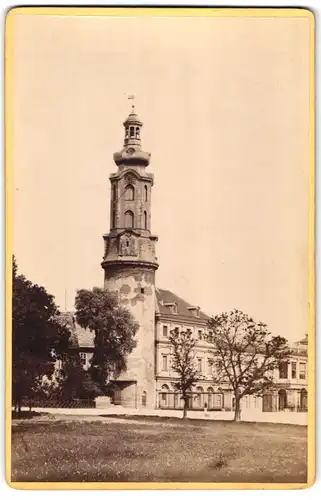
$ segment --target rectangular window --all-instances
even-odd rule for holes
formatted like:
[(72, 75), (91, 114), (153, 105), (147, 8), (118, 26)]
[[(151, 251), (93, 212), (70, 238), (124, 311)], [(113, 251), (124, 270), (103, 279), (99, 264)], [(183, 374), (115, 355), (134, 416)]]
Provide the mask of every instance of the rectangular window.
[(202, 340), (202, 330), (198, 330), (198, 339), (201, 340)]
[(168, 356), (166, 355), (162, 355), (162, 369), (163, 371), (167, 371), (168, 369)]
[(207, 375), (212, 376), (213, 374), (213, 361), (212, 359), (208, 359), (207, 370)]
[(203, 359), (199, 358), (197, 360), (197, 369), (201, 374), (202, 370), (202, 360)]
[(281, 362), (279, 366), (279, 378), (282, 379), (287, 379), (288, 377), (288, 366), (287, 362)]
[(165, 325), (163, 327), (163, 337), (167, 337), (168, 335), (168, 327), (169, 326)]
[(80, 361), (82, 365), (86, 365), (86, 353), (80, 353)]
[(297, 364), (296, 362), (292, 362), (291, 365), (291, 377), (292, 379), (296, 379), (297, 377)]
[(306, 379), (306, 363), (300, 363), (299, 366), (299, 379), (302, 380)]
[(208, 336), (208, 342), (213, 342), (213, 332), (209, 331)]

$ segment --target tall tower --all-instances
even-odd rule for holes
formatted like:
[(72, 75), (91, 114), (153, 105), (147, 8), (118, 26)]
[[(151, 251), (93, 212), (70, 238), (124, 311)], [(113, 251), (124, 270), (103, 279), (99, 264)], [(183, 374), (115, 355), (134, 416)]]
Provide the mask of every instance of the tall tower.
[(147, 173), (146, 169), (150, 161), (150, 154), (142, 150), (141, 143), (141, 129), (143, 125), (132, 106), (132, 111), (124, 123), (125, 135), (123, 148), (114, 154), (114, 161), (118, 167), (117, 172), (110, 175), (111, 189), (110, 233), (104, 235), (105, 251), (102, 266), (104, 270), (104, 287), (109, 290), (116, 291), (122, 304), (130, 310), (140, 325), (136, 336), (137, 346), (128, 357), (127, 370), (112, 382), (116, 393), (115, 397), (122, 405), (138, 407), (144, 406), (153, 407), (155, 403), (155, 345), (154, 341), (155, 321), (155, 272), (158, 266), (155, 250), (156, 236), (151, 235), (151, 192), (153, 184), (153, 174)]

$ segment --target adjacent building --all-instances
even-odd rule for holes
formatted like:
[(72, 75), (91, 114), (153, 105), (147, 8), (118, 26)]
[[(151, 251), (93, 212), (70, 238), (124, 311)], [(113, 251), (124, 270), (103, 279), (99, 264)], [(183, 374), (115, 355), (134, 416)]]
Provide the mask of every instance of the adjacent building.
[[(128, 358), (127, 371), (111, 381), (112, 393), (112, 403), (135, 408), (141, 407), (174, 409), (181, 408), (183, 404), (180, 395), (174, 391), (172, 383), (176, 379), (171, 364), (169, 333), (173, 328), (190, 329), (197, 340), (196, 364), (202, 377), (195, 387), (190, 400), (190, 409), (202, 409), (206, 401), (209, 410), (232, 410), (234, 405), (233, 394), (228, 386), (217, 387), (214, 382), (213, 365), (214, 352), (210, 342), (211, 334), (207, 327), (209, 318), (199, 307), (188, 303), (171, 291), (157, 288), (155, 276), (158, 266), (156, 251), (157, 236), (153, 235), (151, 228), (151, 203), (154, 180), (153, 175), (147, 171), (151, 155), (143, 150), (141, 142), (141, 130), (143, 125), (134, 108), (124, 123), (124, 143), (120, 151), (114, 153), (114, 161), (118, 170), (110, 176), (110, 232), (104, 235), (104, 256), (101, 264), (104, 271), (104, 288), (118, 294), (119, 299), (132, 313), (140, 325), (137, 335), (137, 346)], [(252, 396), (243, 397), (242, 408), (251, 408), (261, 411), (298, 410), (307, 411), (307, 339), (293, 346), (293, 355), (289, 363), (284, 363), (276, 375), (277, 389), (261, 398)], [(74, 346), (78, 349), (85, 369), (89, 366), (93, 348), (93, 335), (72, 322)]]

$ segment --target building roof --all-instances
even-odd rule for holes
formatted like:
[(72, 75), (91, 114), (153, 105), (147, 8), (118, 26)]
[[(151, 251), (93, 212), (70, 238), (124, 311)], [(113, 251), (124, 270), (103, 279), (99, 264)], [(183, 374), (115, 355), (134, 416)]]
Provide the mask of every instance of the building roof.
[(304, 338), (299, 341), (295, 342), (296, 345), (308, 345), (308, 335), (306, 334)]
[[(207, 322), (210, 318), (197, 307), (193, 306), (171, 291), (157, 288), (156, 291), (156, 313), (165, 319), (175, 322), (182, 321), (191, 321), (197, 324)], [(71, 339), (73, 347), (78, 348), (94, 348), (94, 333), (87, 329), (82, 328), (75, 320), (74, 312), (63, 312), (60, 317), (63, 324), (69, 327), (71, 334)], [(171, 306), (176, 305), (176, 313), (172, 312)]]
[[(158, 314), (174, 321), (174, 322), (179, 321), (191, 320), (197, 322), (206, 322), (211, 318), (200, 310), (199, 306), (194, 306), (187, 302), (179, 296), (168, 290), (156, 288), (157, 310)], [(176, 304), (176, 312), (172, 312), (175, 310), (172, 306)]]
[(83, 328), (75, 321), (75, 317), (73, 312), (69, 311), (67, 312), (62, 312), (60, 316), (62, 324), (68, 327), (71, 333), (71, 338), (70, 336), (71, 342), (73, 347), (78, 348), (80, 347), (85, 348), (94, 348), (94, 332), (92, 332), (88, 329)]

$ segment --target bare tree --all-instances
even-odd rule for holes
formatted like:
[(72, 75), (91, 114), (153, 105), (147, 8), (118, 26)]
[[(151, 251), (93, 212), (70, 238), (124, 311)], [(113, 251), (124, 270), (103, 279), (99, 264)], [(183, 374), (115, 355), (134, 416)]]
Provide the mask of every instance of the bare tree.
[(188, 330), (182, 331), (176, 328), (170, 332), (169, 340), (172, 348), (172, 367), (179, 377), (177, 381), (173, 383), (174, 388), (182, 393), (182, 398), (184, 402), (183, 415), (185, 419), (187, 415), (188, 403), (193, 384), (199, 379), (199, 373), (195, 368), (194, 360), (195, 356), (194, 347), (195, 349), (196, 340), (192, 338), (192, 332)]
[(214, 317), (209, 322), (209, 329), (213, 331), (212, 341), (214, 346), (215, 356), (214, 364), (216, 373), (215, 378), (216, 383), (226, 382), (231, 386), (235, 399), (235, 411), (234, 420), (237, 421), (241, 419), (240, 401), (245, 395), (261, 395), (275, 385), (274, 376), (275, 369), (279, 367), (281, 362), (287, 361), (290, 352), (286, 338), (278, 336), (272, 336), (263, 322), (257, 323), (250, 317), (237, 309)]

